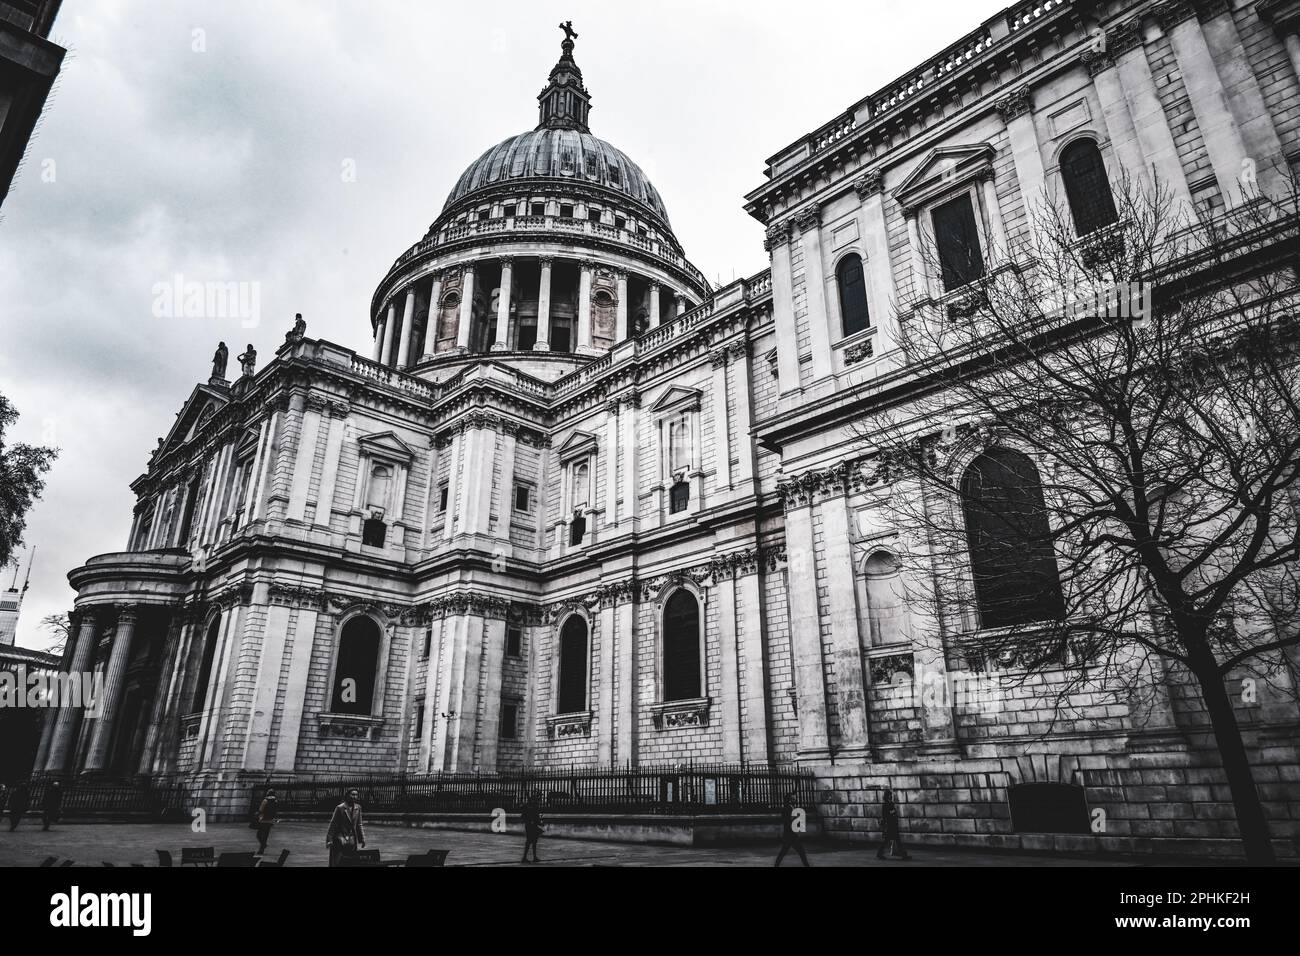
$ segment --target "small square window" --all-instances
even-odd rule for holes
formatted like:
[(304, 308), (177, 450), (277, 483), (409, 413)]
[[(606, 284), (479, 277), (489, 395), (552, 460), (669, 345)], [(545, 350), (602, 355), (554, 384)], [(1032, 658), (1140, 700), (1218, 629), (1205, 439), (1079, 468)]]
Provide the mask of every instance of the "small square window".
[(518, 704), (514, 702), (503, 702), (501, 706), (499, 735), (500, 739), (515, 740), (518, 736)]
[(449, 499), (449, 487), (447, 484), (443, 484), (440, 488), (439, 499), (439, 509), (440, 513), (444, 513), (447, 511)]
[(518, 627), (508, 627), (506, 634), (506, 655), (512, 657), (517, 657), (521, 656), (522, 638), (522, 628)]
[(490, 218), (490, 209), (483, 209), (479, 210), (477, 218), (481, 221), (486, 220)]
[(516, 484), (515, 489), (515, 493), (514, 510), (521, 512), (530, 512), (532, 508), (532, 490), (530, 486), (525, 484)]
[(515, 218), (517, 211), (517, 205), (514, 203), (507, 203), (504, 208), (504, 218)]
[(673, 485), (670, 491), (670, 513), (677, 513), (684, 512), (688, 507), (690, 496), (690, 491), (689, 486), (685, 481), (680, 481)]
[(546, 212), (545, 203), (539, 202), (531, 203), (531, 215), (536, 216), (545, 216)]
[(600, 210), (596, 209), (588, 209), (588, 220), (593, 223), (600, 223), (602, 215)]
[(615, 227), (620, 230), (626, 230), (627, 222), (624, 216), (615, 216)]
[(574, 218), (574, 206), (571, 204), (560, 204), (560, 218)]

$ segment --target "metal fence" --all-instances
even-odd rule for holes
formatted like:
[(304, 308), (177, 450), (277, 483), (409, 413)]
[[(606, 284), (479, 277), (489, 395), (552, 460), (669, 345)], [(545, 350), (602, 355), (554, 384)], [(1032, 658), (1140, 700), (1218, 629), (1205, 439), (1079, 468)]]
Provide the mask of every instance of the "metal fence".
[(310, 780), (271, 778), (250, 792), (250, 810), (256, 811), (268, 787), (275, 788), (279, 814), (328, 815), (349, 789), (359, 790), (358, 800), (369, 813), (488, 813), (497, 808), (518, 812), (532, 794), (539, 796), (543, 809), (552, 814), (605, 813), (674, 815), (778, 812), (787, 794), (795, 795), (796, 805), (812, 806), (815, 781), (810, 773), (790, 767), (739, 765), (686, 765), (607, 768), (534, 769), (489, 774), (439, 773), (424, 775), (342, 776)]
[[(144, 781), (83, 780), (73, 778), (61, 781), (63, 797), (59, 814), (60, 819), (72, 821), (125, 820), (175, 821), (188, 819), (189, 796), (186, 788), (171, 784), (154, 784)], [(39, 815), (43, 809), (47, 792), (54, 778), (42, 777), (30, 780), (27, 815)], [(6, 812), (12, 808), (15, 794), (12, 788), (5, 796)]]

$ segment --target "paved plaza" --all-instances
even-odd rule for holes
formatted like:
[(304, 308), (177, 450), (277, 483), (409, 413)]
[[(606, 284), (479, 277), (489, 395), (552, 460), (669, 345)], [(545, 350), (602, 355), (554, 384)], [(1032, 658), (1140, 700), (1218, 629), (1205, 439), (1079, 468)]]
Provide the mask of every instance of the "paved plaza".
[[(28, 820), (14, 833), (0, 827), (0, 867), (36, 866), (49, 855), (76, 861), (76, 865), (156, 865), (156, 849), (169, 850), (178, 863), (182, 847), (214, 847), (218, 853), (256, 850), (255, 834), (243, 824), (210, 824), (206, 834), (194, 834), (186, 824), (68, 824), (43, 833), (38, 821)], [(777, 843), (700, 848), (543, 838), (540, 848), (541, 866), (771, 866), (777, 850)], [(449, 849), (448, 866), (518, 866), (523, 842), (519, 835), (422, 829), (392, 826), (368, 826), (368, 848), (380, 850), (384, 859), (400, 859), (432, 849)], [(1146, 861), (983, 852), (912, 847), (913, 861), (877, 861), (874, 846), (855, 848), (810, 841), (806, 848), (813, 865), (846, 867), (1011, 866), (1134, 866)], [(289, 822), (276, 826), (267, 855), (274, 859), (282, 849), (290, 849), (289, 866), (322, 866), (327, 863), (323, 823)], [(799, 866), (798, 856), (788, 855), (783, 866)]]

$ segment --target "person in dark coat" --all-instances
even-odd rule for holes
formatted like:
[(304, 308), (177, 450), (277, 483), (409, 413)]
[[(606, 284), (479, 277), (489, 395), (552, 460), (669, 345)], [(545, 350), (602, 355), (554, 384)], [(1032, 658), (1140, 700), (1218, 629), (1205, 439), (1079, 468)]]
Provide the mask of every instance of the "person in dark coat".
[(344, 802), (335, 807), (327, 833), (326, 843), (330, 853), (329, 866), (340, 866), (343, 857), (366, 845), (361, 806), (358, 800), (359, 792), (355, 788), (346, 792)]
[(884, 859), (889, 848), (891, 858), (908, 860), (912, 857), (901, 847), (900, 815), (891, 789), (885, 789), (884, 793), (881, 813), (883, 837), (882, 844), (877, 854), (878, 859)]
[[(523, 863), (533, 862), (534, 863), (540, 862), (537, 856), (537, 843), (544, 829), (540, 812), (540, 798), (535, 794), (530, 796), (522, 814), (526, 840), (522, 859)], [(530, 861), (528, 855), (531, 847), (532, 853), (532, 860)]]
[(258, 855), (265, 854), (272, 827), (277, 822), (278, 812), (277, 797), (273, 789), (268, 789), (263, 800), (260, 805), (257, 816), (257, 837), (259, 844)]
[(50, 782), (45, 791), (42, 809), (42, 831), (48, 831), (51, 825), (59, 822), (64, 796), (61, 781), (55, 780)]
[(782, 843), (774, 865), (779, 867), (787, 853), (792, 849), (796, 852), (805, 867), (810, 866), (803, 844), (803, 831), (796, 828), (796, 820), (802, 820), (803, 816), (796, 807), (796, 796), (792, 793), (785, 798), (782, 814)]
[(8, 810), (10, 821), (10, 832), (15, 831), (30, 806), (30, 787), (25, 781), (17, 783), (9, 795)]

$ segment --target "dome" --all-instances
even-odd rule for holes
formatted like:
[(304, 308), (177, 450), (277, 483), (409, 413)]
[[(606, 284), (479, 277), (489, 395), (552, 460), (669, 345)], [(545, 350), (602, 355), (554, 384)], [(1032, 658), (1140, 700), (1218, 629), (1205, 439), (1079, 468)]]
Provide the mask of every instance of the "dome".
[(619, 149), (586, 131), (569, 128), (539, 128), (509, 138), (488, 150), (465, 170), (446, 201), (443, 213), (478, 190), (512, 181), (532, 179), (564, 180), (601, 186), (623, 194), (653, 212), (667, 226), (671, 226), (661, 197), (637, 164)]

